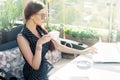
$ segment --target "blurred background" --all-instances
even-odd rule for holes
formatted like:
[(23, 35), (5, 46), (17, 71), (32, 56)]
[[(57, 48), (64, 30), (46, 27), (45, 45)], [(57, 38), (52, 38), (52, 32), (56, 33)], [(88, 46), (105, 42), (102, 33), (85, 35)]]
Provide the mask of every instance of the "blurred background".
[[(61, 34), (60, 35), (61, 38), (65, 38), (69, 39), (74, 40), (85, 43), (86, 42), (88, 41), (89, 43), (92, 39), (93, 45), (95, 41), (96, 42), (100, 41), (107, 42), (119, 42), (120, 40), (120, 0), (39, 0), (41, 1), (46, 5), (47, 11), (47, 18), (44, 25), (49, 31), (54, 30), (60, 31)], [(24, 19), (23, 18), (23, 11), (27, 1), (30, 1), (28, 0), (0, 0), (0, 29), (1, 29), (5, 28), (9, 30), (15, 26), (17, 26), (21, 24), (23, 24)], [(83, 42), (84, 40), (85, 42)], [(92, 45), (91, 43), (90, 45)]]

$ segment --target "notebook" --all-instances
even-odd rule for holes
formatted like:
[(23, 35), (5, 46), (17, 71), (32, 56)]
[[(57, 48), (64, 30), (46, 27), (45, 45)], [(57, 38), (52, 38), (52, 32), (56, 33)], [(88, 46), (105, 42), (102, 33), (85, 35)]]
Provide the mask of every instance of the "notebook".
[(93, 62), (96, 63), (105, 63), (109, 64), (110, 62), (110, 64), (113, 63), (111, 64), (115, 63), (119, 64), (118, 63), (120, 64), (120, 43), (109, 43), (99, 42), (95, 44), (94, 47), (96, 47), (97, 51), (97, 54), (92, 55)]

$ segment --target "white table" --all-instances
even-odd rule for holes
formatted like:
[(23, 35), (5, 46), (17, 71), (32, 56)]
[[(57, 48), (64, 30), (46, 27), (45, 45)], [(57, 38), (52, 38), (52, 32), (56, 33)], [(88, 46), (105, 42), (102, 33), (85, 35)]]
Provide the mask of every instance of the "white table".
[[(50, 75), (50, 80), (120, 80), (120, 64), (94, 64), (91, 56), (89, 55), (85, 55), (83, 56), (81, 55), (79, 56), (69, 63), (57, 71), (51, 76)], [(92, 65), (88, 68), (84, 69), (77, 66), (79, 64), (77, 64), (79, 61), (83, 61), (81, 60), (86, 60), (90, 62), (91, 64)]]

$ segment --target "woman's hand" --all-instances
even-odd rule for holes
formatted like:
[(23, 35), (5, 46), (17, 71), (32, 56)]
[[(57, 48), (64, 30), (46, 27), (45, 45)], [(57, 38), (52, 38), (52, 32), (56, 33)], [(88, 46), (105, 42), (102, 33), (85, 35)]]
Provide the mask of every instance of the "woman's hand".
[(50, 41), (51, 39), (51, 38), (50, 34), (47, 34), (43, 36), (37, 41), (37, 45), (41, 45), (45, 43)]
[(84, 54), (93, 54), (98, 53), (96, 51), (98, 50), (96, 48), (92, 46), (93, 47), (86, 48), (83, 53)]

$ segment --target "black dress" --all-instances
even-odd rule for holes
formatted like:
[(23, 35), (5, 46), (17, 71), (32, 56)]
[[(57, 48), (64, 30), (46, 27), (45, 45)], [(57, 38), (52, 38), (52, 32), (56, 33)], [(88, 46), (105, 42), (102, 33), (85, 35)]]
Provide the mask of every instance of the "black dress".
[[(25, 64), (23, 70), (24, 79), (27, 80), (48, 80), (48, 78), (47, 73), (51, 70), (53, 66), (49, 63), (45, 57), (45, 56), (49, 49), (49, 42), (42, 45), (42, 51), (41, 64), (38, 70), (34, 70), (27, 62), (25, 59)], [(34, 55), (36, 47), (36, 42), (37, 44), (38, 37), (36, 37), (24, 24), (24, 26), (20, 34), (21, 34), (28, 40), (31, 50), (33, 54)], [(40, 27), (36, 27), (37, 30), (41, 36), (45, 34), (44, 33)]]

